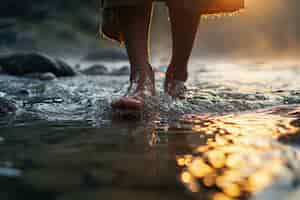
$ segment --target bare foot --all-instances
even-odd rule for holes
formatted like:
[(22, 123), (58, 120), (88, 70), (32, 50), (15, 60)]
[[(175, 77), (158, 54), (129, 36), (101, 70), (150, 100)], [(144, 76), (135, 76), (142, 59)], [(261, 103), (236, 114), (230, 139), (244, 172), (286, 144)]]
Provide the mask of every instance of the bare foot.
[(177, 72), (176, 72), (173, 67), (169, 67), (167, 72), (166, 74), (166, 78), (164, 84), (164, 92), (173, 98), (175, 98), (184, 99), (186, 90), (185, 81), (187, 77), (187, 73)]
[(131, 81), (130, 85), (126, 94), (121, 98), (117, 100), (113, 101), (111, 105), (113, 109), (131, 111), (129, 110), (135, 111), (139, 111), (143, 109), (145, 105), (145, 98), (150, 97), (155, 95), (155, 86), (154, 73), (150, 65), (147, 69), (141, 72), (136, 72), (135, 79), (134, 77)]

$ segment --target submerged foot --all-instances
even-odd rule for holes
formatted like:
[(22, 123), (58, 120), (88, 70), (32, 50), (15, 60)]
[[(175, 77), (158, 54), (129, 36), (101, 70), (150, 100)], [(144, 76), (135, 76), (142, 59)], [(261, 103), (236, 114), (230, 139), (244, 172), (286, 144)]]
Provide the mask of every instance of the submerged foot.
[(178, 73), (180, 72), (175, 72), (170, 66), (166, 74), (166, 78), (164, 84), (164, 91), (165, 93), (173, 98), (184, 99), (185, 97), (186, 90), (185, 81), (187, 75), (183, 74)]
[(112, 102), (111, 106), (115, 110), (127, 112), (128, 111), (141, 111), (145, 106), (145, 99), (147, 98), (155, 95), (155, 88), (154, 73), (150, 65), (147, 70), (144, 70), (140, 72), (136, 72), (136, 73), (135, 77), (131, 80), (130, 85), (126, 94), (122, 97)]
[(165, 84), (164, 89), (165, 93), (172, 97), (172, 98), (183, 99), (185, 98), (186, 88), (185, 83), (184, 81), (176, 80), (169, 80), (165, 82)]

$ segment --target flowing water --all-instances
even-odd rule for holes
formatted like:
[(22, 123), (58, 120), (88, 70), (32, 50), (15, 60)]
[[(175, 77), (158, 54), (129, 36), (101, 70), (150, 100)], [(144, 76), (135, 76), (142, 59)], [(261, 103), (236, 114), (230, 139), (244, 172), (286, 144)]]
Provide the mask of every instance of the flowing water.
[(113, 115), (110, 106), (111, 100), (120, 96), (126, 87), (128, 77), (104, 76), (80, 76), (49, 81), (41, 81), (2, 75), (0, 79), (0, 97), (14, 102), (17, 107), (17, 113), (0, 118), (0, 165), (1, 199), (47, 199), (51, 200), (112, 199), (180, 200), (191, 199), (214, 200), (251, 199), (276, 200), (286, 199), (297, 200), (299, 195), (300, 167), (299, 132), (300, 122), (300, 80), (299, 75), (300, 69), (297, 63), (279, 62), (257, 63), (195, 62), (191, 66), (187, 97), (184, 101), (173, 101), (162, 94), (163, 72), (158, 72), (156, 77), (159, 96), (147, 103), (147, 108), (141, 120), (123, 120)]

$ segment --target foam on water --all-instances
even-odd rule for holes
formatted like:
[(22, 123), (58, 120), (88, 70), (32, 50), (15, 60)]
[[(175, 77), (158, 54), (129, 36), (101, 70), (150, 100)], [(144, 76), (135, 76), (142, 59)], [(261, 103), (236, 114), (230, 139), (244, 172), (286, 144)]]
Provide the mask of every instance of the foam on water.
[[(158, 72), (156, 76), (158, 81), (157, 88), (159, 96), (153, 104), (159, 105), (158, 111), (167, 118), (183, 114), (202, 113), (206, 112), (215, 113), (233, 112), (260, 108), (272, 105), (300, 102), (300, 93), (297, 87), (300, 83), (297, 74), (297, 68), (293, 65), (287, 65), (286, 68), (266, 65), (243, 65), (220, 63), (215, 64), (205, 63), (201, 63), (191, 67), (189, 86), (186, 100), (182, 101), (171, 101), (163, 95), (162, 87), (164, 74)], [(81, 76), (69, 79), (60, 79), (56, 81), (45, 82), (22, 78), (8, 77), (2, 76), (0, 82), (2, 96), (15, 100), (19, 104), (22, 111), (36, 114), (43, 118), (50, 120), (81, 120), (93, 118), (93, 113), (106, 111), (110, 112), (109, 104), (112, 99), (120, 97), (126, 90), (127, 86), (127, 77), (104, 77), (106, 76), (95, 77)]]

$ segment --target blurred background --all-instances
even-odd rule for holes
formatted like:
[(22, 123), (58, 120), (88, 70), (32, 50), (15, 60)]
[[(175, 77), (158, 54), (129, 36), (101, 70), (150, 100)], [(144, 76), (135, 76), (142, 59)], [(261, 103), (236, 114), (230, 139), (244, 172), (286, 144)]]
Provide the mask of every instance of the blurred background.
[[(80, 56), (86, 52), (93, 51), (100, 48), (120, 48), (118, 45), (101, 39), (98, 34), (98, 29), (101, 18), (99, 10), (100, 4), (99, 0), (21, 0), (2, 0), (0, 7), (0, 46), (1, 52), (15, 50), (22, 51), (27, 50), (62, 55)], [(239, 14), (239, 17), (234, 16), (218, 17), (211, 17), (202, 20), (198, 39), (195, 47), (194, 56), (199, 57), (218, 59), (220, 58), (237, 59), (298, 59), (297, 54), (300, 42), (300, 14), (298, 9), (300, 5), (299, 0), (266, 0), (262, 1), (258, 0), (248, 0), (246, 3), (246, 9)], [(162, 5), (156, 5), (154, 16), (151, 42), (153, 58), (164, 60), (168, 59), (171, 46), (170, 29), (167, 14), (167, 9)]]

